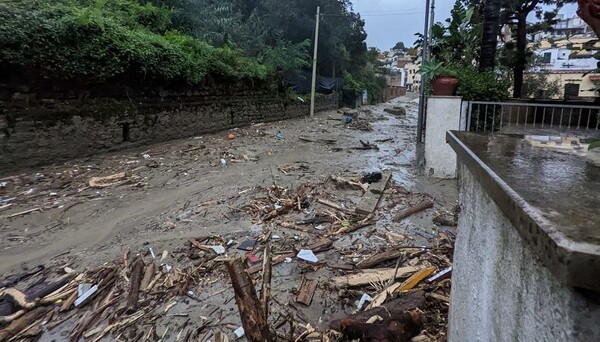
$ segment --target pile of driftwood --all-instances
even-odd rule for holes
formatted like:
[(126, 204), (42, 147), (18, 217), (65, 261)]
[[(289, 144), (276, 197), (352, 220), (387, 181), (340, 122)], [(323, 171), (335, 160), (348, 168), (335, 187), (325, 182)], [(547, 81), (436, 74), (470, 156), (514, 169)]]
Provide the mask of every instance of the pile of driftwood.
[[(223, 291), (233, 291), (242, 325), (235, 333), (251, 341), (336, 341), (357, 339), (363, 341), (444, 341), (450, 290), (451, 261), (454, 237), (449, 233), (434, 234), (420, 231), (429, 241), (428, 247), (406, 245), (408, 238), (398, 233), (361, 229), (374, 226), (379, 216), (378, 206), (384, 197), (390, 204), (409, 195), (396, 187), (389, 188), (391, 173), (385, 171), (371, 184), (361, 183), (361, 177), (330, 176), (325, 184), (303, 184), (293, 190), (274, 185), (252, 200), (244, 209), (264, 228), (260, 234), (241, 241), (215, 236), (200, 237), (186, 242), (186, 251), (173, 258), (183, 266), (170, 266), (166, 260), (167, 252), (157, 255), (150, 249), (137, 255), (126, 253), (114, 261), (93, 270), (78, 272), (67, 267), (51, 270), (40, 267), (6, 278), (0, 285), (0, 341), (39, 338), (43, 332), (66, 329), (70, 340), (98, 341), (104, 338), (158, 341), (164, 339), (170, 326), (158, 337), (155, 324), (177, 303), (186, 300), (201, 301), (191, 290), (203, 290), (206, 278), (216, 278), (223, 283)], [(272, 279), (283, 262), (293, 263), (303, 274), (290, 302), (282, 305), (271, 295)], [(322, 318), (326, 325), (316, 326), (314, 320), (303, 318), (299, 306), (313, 306), (316, 291), (327, 297), (353, 313), (342, 319)], [(190, 319), (188, 325), (177, 334), (177, 341), (228, 341), (228, 336)], [(393, 216), (396, 222), (433, 207), (433, 202), (418, 195), (418, 204), (407, 204)], [(338, 196), (328, 195), (326, 185), (351, 192), (361, 199), (354, 208)], [(348, 245), (347, 239), (352, 233), (386, 242), (381, 247), (365, 249), (358, 239)], [(285, 229), (309, 233), (305, 239), (283, 239)], [(316, 270), (326, 270), (327, 279), (316, 277)]]
[[(144, 257), (140, 255), (132, 256), (127, 252), (120, 259), (96, 269), (79, 273), (67, 267), (56, 270), (44, 270), (42, 266), (35, 272), (28, 272), (10, 277), (2, 283), (0, 294), (0, 341), (19, 340), (40, 335), (43, 330), (50, 331), (69, 320), (76, 322), (69, 335), (70, 341), (77, 341), (84, 337), (88, 340), (98, 341), (110, 334), (114, 336), (134, 336), (133, 341), (155, 333), (153, 329), (142, 328), (142, 323), (147, 324), (158, 318), (154, 310), (176, 297), (194, 296), (187, 291), (199, 282), (205, 273), (212, 269), (213, 264), (199, 263), (197, 267), (180, 269), (164, 264), (159, 264), (159, 259), (165, 259), (154, 256), (153, 252)], [(16, 289), (23, 288), (25, 282), (35, 276), (36, 280), (23, 290)], [(185, 340), (189, 339), (194, 331), (190, 331)]]

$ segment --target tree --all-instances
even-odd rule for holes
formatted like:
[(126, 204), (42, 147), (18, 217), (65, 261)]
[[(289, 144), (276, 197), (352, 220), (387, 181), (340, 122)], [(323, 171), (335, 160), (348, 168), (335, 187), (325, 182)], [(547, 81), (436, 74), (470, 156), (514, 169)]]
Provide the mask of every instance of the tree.
[(398, 50), (405, 51), (406, 49), (404, 42), (397, 42), (393, 48), (391, 49), (394, 50)]
[[(544, 30), (551, 30), (551, 25), (555, 23), (558, 12), (565, 4), (574, 2), (577, 0), (504, 0), (504, 7), (501, 14), (501, 19), (500, 23), (510, 25), (512, 29), (512, 34), (516, 44), (510, 46), (514, 47), (515, 52), (514, 65), (509, 65), (513, 70), (513, 97), (518, 98), (522, 97), (523, 83), (523, 75), (528, 63), (528, 42), (527, 37), (528, 33), (538, 32)], [(534, 11), (539, 22), (529, 26), (527, 22), (528, 15)], [(550, 11), (544, 9), (543, 5), (553, 7)]]
[(483, 26), (481, 46), (481, 54), (479, 64), (480, 72), (483, 72), (487, 70), (493, 70), (495, 66), (496, 56), (496, 50), (498, 42), (498, 33), (500, 25), (500, 12), (503, 0), (486, 0), (484, 5)]

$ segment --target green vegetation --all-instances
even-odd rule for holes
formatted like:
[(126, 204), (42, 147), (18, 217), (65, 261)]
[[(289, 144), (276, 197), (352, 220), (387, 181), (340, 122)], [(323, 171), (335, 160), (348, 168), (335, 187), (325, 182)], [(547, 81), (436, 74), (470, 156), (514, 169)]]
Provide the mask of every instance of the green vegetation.
[(589, 147), (588, 145), (588, 150), (590, 150), (600, 148), (600, 141), (597, 141), (590, 143)]
[(171, 29), (170, 11), (149, 4), (141, 5), (130, 0), (107, 1), (58, 1), (52, 2), (35, 0), (31, 1), (18, 1), (0, 4), (0, 63), (31, 69), (42, 73), (44, 77), (63, 79), (81, 77), (94, 81), (102, 81), (120, 76), (139, 77), (164, 80), (177, 80), (200, 84), (208, 75), (234, 80), (246, 78), (255, 79), (266, 79), (268, 69), (256, 59), (246, 57), (238, 50), (226, 47), (217, 48)]
[(90, 83), (129, 82), (154, 82), (158, 84), (206, 84), (236, 82), (244, 80), (280, 87), (285, 75), (310, 67), (310, 56), (317, 3), (323, 13), (319, 49), (319, 74), (327, 76), (347, 75), (360, 83), (369, 83), (373, 75), (367, 65), (369, 60), (365, 43), (364, 22), (352, 10), (349, 0), (291, 0), (283, 2), (278, 0), (16, 0), (0, 3), (0, 70), (22, 70), (47, 79), (64, 80), (74, 79)]
[(463, 97), (463, 99), (471, 101), (473, 100), (482, 101), (502, 101), (509, 97), (508, 90), (510, 86), (510, 82), (492, 71), (481, 72), (474, 66), (466, 66), (459, 69), (458, 73), (459, 83), (457, 90), (457, 95)]

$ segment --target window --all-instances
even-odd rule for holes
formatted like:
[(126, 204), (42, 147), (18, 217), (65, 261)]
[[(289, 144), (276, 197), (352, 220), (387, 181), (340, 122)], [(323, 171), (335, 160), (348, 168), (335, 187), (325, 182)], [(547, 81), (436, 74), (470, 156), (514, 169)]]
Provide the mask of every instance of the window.
[(542, 63), (548, 64), (552, 63), (551, 62), (552, 53), (548, 52), (547, 52), (543, 54), (542, 59)]

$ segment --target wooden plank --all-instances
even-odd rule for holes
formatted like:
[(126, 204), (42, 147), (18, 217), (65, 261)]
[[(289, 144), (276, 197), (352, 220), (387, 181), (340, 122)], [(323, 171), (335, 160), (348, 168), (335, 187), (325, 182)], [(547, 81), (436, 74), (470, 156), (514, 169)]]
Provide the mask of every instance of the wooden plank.
[(356, 213), (366, 215), (373, 213), (377, 207), (383, 195), (384, 191), (388, 185), (390, 181), (392, 175), (391, 171), (384, 171), (382, 180), (380, 182), (372, 183), (368, 191), (365, 193), (356, 209), (355, 208)]
[(388, 170), (389, 171), (383, 171), (382, 174), (382, 180), (378, 182), (372, 183), (371, 183), (369, 187), (369, 191), (374, 194), (382, 194), (387, 186), (391, 178), (392, 174), (392, 172)]
[(238, 307), (240, 316), (247, 340), (253, 342), (272, 341), (272, 338), (265, 313), (256, 293), (254, 286), (250, 277), (244, 269), (244, 264), (241, 258), (237, 258), (225, 262), (234, 290), (236, 303)]
[(394, 277), (394, 273), (396, 279), (407, 276), (412, 273), (416, 272), (423, 268), (421, 265), (416, 267), (406, 267), (398, 268), (397, 273), (395, 268), (391, 268), (373, 269), (365, 270), (361, 273), (351, 274), (332, 278), (331, 283), (338, 287), (348, 287), (359, 286), (374, 283), (385, 282)]
[(395, 293), (399, 293), (407, 291), (413, 288), (418, 284), (424, 279), (433, 273), (437, 269), (434, 267), (425, 267), (415, 273), (405, 281), (401, 283), (397, 283), (393, 284), (374, 296), (371, 302), (368, 306), (369, 309), (375, 307), (382, 305), (386, 300), (387, 298)]
[(392, 259), (396, 259), (404, 254), (406, 252), (403, 250), (399, 250), (395, 249), (397, 250), (392, 250), (378, 253), (362, 261), (357, 264), (357, 267), (361, 269), (366, 269), (374, 267), (384, 262)]
[(317, 285), (317, 281), (304, 278), (302, 282), (299, 292), (296, 298), (296, 302), (309, 306), (311, 305)]

